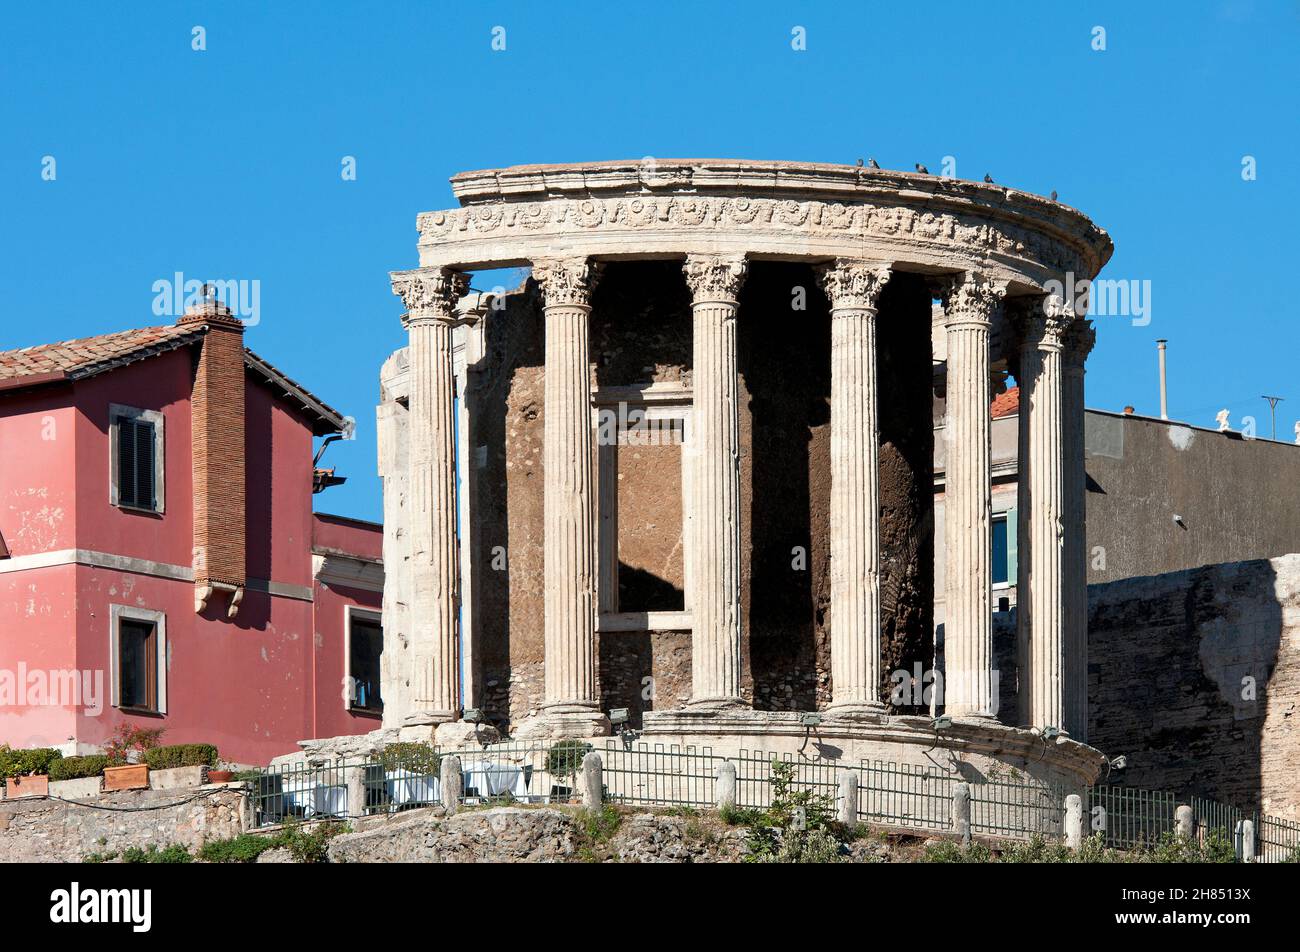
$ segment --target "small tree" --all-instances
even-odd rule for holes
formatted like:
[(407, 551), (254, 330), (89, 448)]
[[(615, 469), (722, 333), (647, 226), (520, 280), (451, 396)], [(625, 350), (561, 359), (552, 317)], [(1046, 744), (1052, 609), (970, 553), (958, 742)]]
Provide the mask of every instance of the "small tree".
[(147, 751), (157, 747), (166, 728), (142, 728), (129, 724), (119, 724), (115, 729), (111, 738), (105, 748), (105, 752), (109, 766), (119, 766), (139, 761)]

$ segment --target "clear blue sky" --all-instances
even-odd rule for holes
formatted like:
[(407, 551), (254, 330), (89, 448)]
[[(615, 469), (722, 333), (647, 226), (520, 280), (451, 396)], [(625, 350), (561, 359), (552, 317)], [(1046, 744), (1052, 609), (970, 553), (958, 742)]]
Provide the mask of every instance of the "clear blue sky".
[[(1290, 439), (1299, 410), (1300, 308), (1292, 301), (1300, 207), (1300, 5), (1294, 2), (1038, 3), (882, 3), (463, 3), (28, 4), (7, 6), (0, 30), (0, 350), (154, 323), (152, 283), (172, 276), (259, 279), (261, 323), (247, 333), (250, 346), (359, 421), (358, 439), (328, 452), (350, 483), (317, 499), (321, 509), (377, 520), (381, 513), (373, 424), (379, 366), (404, 341), (386, 272), (416, 265), (415, 213), (453, 204), (446, 179), (456, 171), (513, 164), (659, 156), (741, 157), (847, 162), (870, 155), (893, 169), (955, 157), (959, 178), (983, 177), (1044, 194), (1054, 190), (1110, 232), (1118, 250), (1102, 276), (1151, 281), (1152, 322), (1104, 319), (1087, 377), (1090, 406), (1158, 411), (1154, 339), (1170, 338), (1171, 415), (1208, 426), (1219, 408), (1257, 415), (1267, 436), (1265, 393), (1280, 393), (1279, 436)], [(357, 181), (339, 176), (345, 154), (357, 157)], [(206, 52), (190, 49), (194, 25), (206, 28)], [(807, 50), (790, 48), (794, 26), (806, 28)], [(506, 29), (506, 51), (490, 49), (494, 26)], [(1257, 180), (1241, 178), (1245, 155), (1256, 157)], [(1092, 50), (1094, 26), (1106, 29), (1106, 51)], [(46, 155), (57, 160), (55, 181), (41, 179)]]

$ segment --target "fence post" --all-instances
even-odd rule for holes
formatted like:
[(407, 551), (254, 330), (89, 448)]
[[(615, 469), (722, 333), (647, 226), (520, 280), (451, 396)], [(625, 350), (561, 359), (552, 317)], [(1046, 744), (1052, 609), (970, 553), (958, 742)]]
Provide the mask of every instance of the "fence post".
[(839, 777), (839, 784), (840, 804), (839, 819), (841, 823), (850, 828), (856, 827), (858, 823), (859, 801), (858, 795), (859, 789), (859, 777), (857, 772), (852, 770), (841, 770)]
[(354, 818), (363, 817), (366, 813), (366, 800), (365, 779), (366, 767), (364, 763), (358, 766), (344, 767), (344, 773), (347, 796), (347, 810), (349, 817)]
[(582, 763), (582, 780), (583, 784), (582, 795), (584, 807), (589, 810), (595, 810), (601, 807), (603, 800), (603, 765), (600, 755), (594, 752), (589, 752), (584, 757)]
[(1245, 819), (1237, 822), (1234, 832), (1234, 849), (1238, 862), (1251, 863), (1255, 862), (1256, 847), (1255, 842), (1255, 825), (1253, 820)]
[(953, 831), (958, 837), (962, 846), (967, 848), (971, 843), (971, 793), (969, 783), (959, 782), (953, 787), (952, 806), (952, 823)]
[(1077, 794), (1069, 794), (1065, 800), (1064, 831), (1065, 844), (1068, 848), (1077, 850), (1081, 847), (1083, 836), (1083, 817), (1082, 798)]
[(440, 772), (440, 783), (442, 804), (447, 815), (451, 815), (456, 812), (463, 790), (463, 775), (460, 757), (453, 755), (442, 758)]
[(1194, 814), (1190, 805), (1179, 805), (1175, 812), (1175, 829), (1177, 837), (1188, 842), (1192, 839), (1194, 830)]
[(737, 773), (735, 764), (731, 761), (727, 760), (721, 763), (717, 769), (716, 786), (716, 802), (718, 810), (727, 810), (735, 808), (737, 800)]

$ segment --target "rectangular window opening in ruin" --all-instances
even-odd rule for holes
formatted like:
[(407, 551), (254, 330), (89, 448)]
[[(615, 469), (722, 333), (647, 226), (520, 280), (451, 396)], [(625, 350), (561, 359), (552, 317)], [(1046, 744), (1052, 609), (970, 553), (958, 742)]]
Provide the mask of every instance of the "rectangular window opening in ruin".
[(686, 485), (685, 450), (689, 438), (690, 392), (678, 385), (610, 388), (595, 393), (593, 418), (598, 454), (599, 583), (600, 631), (689, 630), (691, 622), (686, 597), (688, 571), (685, 494)]

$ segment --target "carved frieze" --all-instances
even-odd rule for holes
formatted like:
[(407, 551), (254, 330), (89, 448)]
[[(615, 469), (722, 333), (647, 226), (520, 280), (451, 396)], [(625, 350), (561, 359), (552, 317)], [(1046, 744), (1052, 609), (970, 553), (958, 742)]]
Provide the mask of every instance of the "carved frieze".
[(1055, 270), (1091, 276), (1098, 265), (1092, 253), (1081, 254), (1079, 248), (1036, 229), (978, 212), (921, 209), (905, 204), (848, 203), (749, 196), (673, 195), (635, 195), (526, 202), (495, 202), (419, 214), (417, 222), (422, 241), (428, 243), (497, 237), (691, 229), (744, 233), (750, 231), (810, 237), (862, 239), (903, 239), (937, 247), (957, 248), (979, 256), (994, 254), (1024, 259)]

